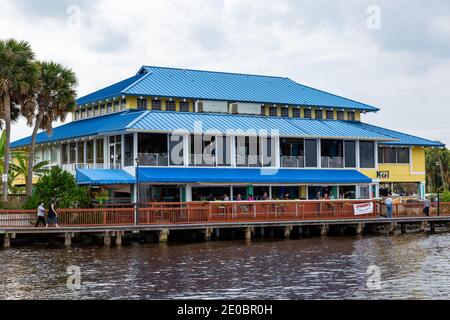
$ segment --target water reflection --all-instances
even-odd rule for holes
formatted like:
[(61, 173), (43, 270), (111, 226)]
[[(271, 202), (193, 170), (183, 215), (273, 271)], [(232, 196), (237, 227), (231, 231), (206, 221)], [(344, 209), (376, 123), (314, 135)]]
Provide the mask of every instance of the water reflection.
[[(447, 299), (450, 295), (450, 263), (449, 234), (433, 235), (416, 234), (386, 237), (333, 237), (283, 241), (254, 241), (250, 243), (237, 241), (189, 244), (151, 245), (131, 245), (120, 248), (86, 247), (76, 247), (71, 249), (39, 247), (10, 249), (0, 251), (0, 262), (2, 269), (0, 276), (0, 298), (5, 299), (166, 299), (176, 298), (227, 299), (239, 298), (252, 299), (407, 299)], [(66, 269), (70, 265), (80, 266), (82, 273), (82, 289), (78, 291), (69, 290), (66, 285), (67, 276)], [(382, 275), (382, 289), (375, 291), (366, 288), (367, 276), (366, 271), (369, 265), (379, 265)]]

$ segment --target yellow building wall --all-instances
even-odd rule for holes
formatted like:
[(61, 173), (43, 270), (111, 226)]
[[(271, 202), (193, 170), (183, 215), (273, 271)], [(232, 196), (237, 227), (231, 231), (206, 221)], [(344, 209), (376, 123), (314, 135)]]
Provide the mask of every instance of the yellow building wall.
[(126, 105), (127, 109), (137, 109), (137, 97), (127, 96), (126, 101)]

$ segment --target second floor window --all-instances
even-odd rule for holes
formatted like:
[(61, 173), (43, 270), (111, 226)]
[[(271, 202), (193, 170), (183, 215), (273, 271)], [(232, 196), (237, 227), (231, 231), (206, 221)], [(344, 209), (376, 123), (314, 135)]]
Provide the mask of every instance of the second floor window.
[(282, 108), (281, 109), (281, 116), (284, 117), (289, 117), (289, 109), (286, 107)]
[(175, 101), (166, 101), (166, 111), (176, 111), (176, 106)]
[(261, 107), (261, 115), (263, 115), (264, 117), (265, 113), (265, 107), (263, 104)]
[(103, 115), (106, 113), (106, 107), (103, 103), (103, 105), (101, 105), (100, 110), (100, 114)]
[(147, 110), (147, 99), (138, 99), (137, 102), (137, 106), (138, 110), (142, 111), (143, 110)]
[(94, 116), (98, 116), (99, 114), (99, 106), (97, 105), (98, 106), (94, 106), (93, 113)]
[(269, 116), (277, 116), (277, 107), (269, 107)]
[(114, 104), (114, 112), (117, 112), (121, 110), (119, 110), (120, 106), (120, 102), (119, 101), (115, 101)]
[(315, 110), (315, 118), (318, 119), (323, 119), (323, 111), (321, 110)]
[(301, 115), (300, 110), (299, 108), (295, 108), (291, 111), (293, 112), (293, 117), (299, 118)]
[(180, 104), (180, 111), (183, 112), (189, 112), (189, 102), (185, 101), (181, 101)]
[(312, 117), (312, 110), (310, 109), (305, 109), (304, 112), (304, 118), (311, 119)]
[(122, 99), (121, 102), (121, 110), (125, 110), (126, 108), (126, 99)]
[(337, 120), (345, 120), (345, 112), (343, 111), (337, 111)]
[(108, 103), (107, 106), (107, 113), (111, 113), (112, 111), (112, 103)]
[(161, 100), (152, 100), (152, 110), (162, 110), (162, 105)]
[(334, 111), (332, 110), (327, 110), (326, 113), (326, 119), (329, 120), (333, 120), (334, 118)]
[(348, 120), (353, 121), (355, 120), (355, 112), (347, 112), (347, 116)]

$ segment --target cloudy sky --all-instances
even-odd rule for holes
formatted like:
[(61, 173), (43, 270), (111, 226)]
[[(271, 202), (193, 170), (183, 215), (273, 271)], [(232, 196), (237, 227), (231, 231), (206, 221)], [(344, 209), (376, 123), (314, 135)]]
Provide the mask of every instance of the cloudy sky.
[[(132, 75), (143, 65), (153, 65), (286, 76), (298, 82), (379, 107), (381, 112), (364, 116), (364, 121), (450, 144), (450, 0), (416, 0), (376, 1), (354, 0), (338, 1), (314, 0), (183, 0), (138, 1), (100, 0), (1, 0), (0, 5), (0, 38), (15, 38), (30, 41), (39, 59), (58, 61), (74, 69), (79, 79), (78, 95), (83, 95)], [(21, 120), (13, 128), (13, 140), (25, 136), (31, 132)]]

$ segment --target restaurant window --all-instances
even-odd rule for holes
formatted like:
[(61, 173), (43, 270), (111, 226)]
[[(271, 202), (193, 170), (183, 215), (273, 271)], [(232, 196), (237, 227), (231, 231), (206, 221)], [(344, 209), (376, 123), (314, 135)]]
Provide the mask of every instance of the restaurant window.
[(152, 110), (162, 110), (162, 101), (160, 100), (152, 100)]
[(100, 107), (100, 114), (103, 115), (106, 113), (106, 107), (103, 103)]
[(375, 167), (375, 163), (374, 159), (375, 157), (374, 152), (375, 154), (374, 146), (374, 142), (370, 141), (360, 141), (360, 167), (363, 168), (373, 168)]
[(70, 163), (76, 163), (76, 151), (77, 147), (76, 143), (70, 143), (69, 150), (70, 156), (69, 161), (70, 159)]
[(84, 163), (84, 142), (78, 142), (77, 144), (78, 150), (77, 156), (78, 155), (77, 163)]
[(332, 110), (327, 110), (326, 113), (326, 119), (329, 120), (333, 120), (334, 118), (334, 111)]
[(348, 168), (352, 168), (356, 167), (356, 145), (355, 141), (345, 141), (344, 144), (344, 149), (345, 167)]
[(351, 111), (350, 111), (348, 112), (347, 113), (347, 117), (349, 121), (355, 121), (355, 112)]
[(304, 140), (305, 150), (305, 167), (317, 167), (317, 140), (315, 139), (306, 139)]
[(112, 103), (108, 103), (107, 106), (107, 113), (112, 113)]
[(315, 110), (315, 118), (318, 119), (323, 119), (323, 111), (321, 110)]
[(300, 118), (301, 114), (300, 112), (300, 108), (295, 108), (292, 110), (293, 116), (293, 117)]
[(166, 101), (166, 111), (176, 111), (176, 105), (175, 101)]
[(98, 139), (95, 141), (96, 145), (96, 163), (103, 163), (104, 161), (104, 140), (102, 139)]
[(284, 117), (289, 117), (289, 109), (287, 107), (283, 107), (282, 109), (281, 107), (281, 116)]
[(277, 107), (269, 107), (269, 116), (277, 116)]
[(117, 112), (121, 110), (119, 110), (120, 104), (120, 102), (119, 101), (115, 101), (114, 104), (114, 112)]
[(343, 111), (337, 111), (337, 120), (345, 120), (345, 112)]
[(62, 164), (68, 164), (69, 162), (69, 145), (67, 144), (62, 144), (61, 153), (62, 151)]
[(180, 111), (183, 112), (189, 112), (189, 102), (185, 101), (181, 101), (180, 104)]
[(139, 98), (137, 101), (137, 107), (139, 111), (142, 111), (147, 110), (147, 99), (144, 98), (144, 99)]
[(310, 109), (305, 109), (304, 112), (304, 118), (311, 119), (312, 117), (312, 110)]
[(86, 162), (90, 164), (94, 163), (94, 141), (90, 140), (91, 141), (87, 141), (86, 146), (86, 153), (87, 157)]
[(133, 166), (134, 164), (134, 135), (132, 134), (126, 134), (124, 137), (124, 165), (127, 166)]

